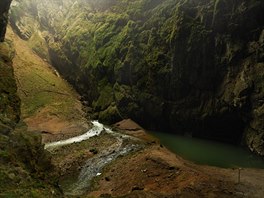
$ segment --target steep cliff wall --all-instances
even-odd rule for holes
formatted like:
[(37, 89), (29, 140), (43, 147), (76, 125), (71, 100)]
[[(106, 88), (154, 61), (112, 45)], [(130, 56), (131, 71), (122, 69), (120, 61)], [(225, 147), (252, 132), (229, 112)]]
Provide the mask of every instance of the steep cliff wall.
[(15, 50), (11, 41), (5, 40), (5, 35), (8, 13), (8, 8), (12, 0), (1, 0), (0, 3), (0, 79), (0, 197), (54, 197), (59, 196), (58, 190), (54, 186), (55, 179), (52, 173), (52, 168), (49, 157), (45, 151), (43, 146), (41, 143), (41, 136), (37, 134), (28, 133), (26, 127), (22, 123), (19, 129), (13, 130), (17, 126), (20, 119), (20, 100), (17, 95), (17, 88), (12, 65), (12, 60), (15, 54)]
[(19, 120), (20, 110), (20, 103), (19, 99), (16, 94), (16, 83), (14, 78), (12, 64), (12, 60), (14, 56), (14, 50), (11, 42), (9, 41), (3, 42), (5, 34), (8, 17), (8, 11), (11, 0), (7, 1), (0, 1), (0, 108), (0, 134), (7, 134), (14, 128), (16, 124)]
[[(190, 133), (194, 136), (238, 143), (243, 142), (259, 154), (264, 155), (264, 114), (263, 91), (264, 77), (263, 65), (264, 19), (263, 12), (264, 2), (260, 0), (247, 1), (243, 0), (201, 0), (197, 1), (189, 0), (140, 0), (128, 1), (124, 0), (100, 1), (50, 1), (27, 0), (15, 4), (12, 10), (12, 26), (22, 37), (41, 49), (48, 49), (45, 55), (68, 81), (72, 83), (85, 99), (87, 104), (93, 107), (96, 116), (101, 120), (111, 123), (126, 117), (130, 117), (150, 129), (171, 131), (181, 133)], [(35, 44), (45, 40), (43, 45)]]
[(0, 5), (0, 17), (1, 15), (0, 20), (0, 42), (3, 42), (4, 40), (5, 33), (6, 31), (6, 27), (8, 20), (8, 13), (10, 5), (12, 0), (1, 0)]
[(20, 101), (17, 95), (16, 94), (16, 84), (13, 73), (12, 63), (12, 59), (14, 55), (14, 50), (11, 41), (8, 41), (0, 43), (0, 107), (1, 105), (0, 112), (0, 133), (5, 134), (9, 134), (19, 120), (20, 112)]

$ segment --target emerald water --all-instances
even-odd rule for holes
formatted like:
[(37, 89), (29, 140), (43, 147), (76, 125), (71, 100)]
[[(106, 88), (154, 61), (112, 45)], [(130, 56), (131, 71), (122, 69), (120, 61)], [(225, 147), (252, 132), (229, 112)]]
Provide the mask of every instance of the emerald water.
[(264, 159), (252, 153), (248, 150), (241, 147), (223, 143), (195, 138), (181, 136), (177, 135), (169, 134), (158, 132), (150, 132), (155, 136), (160, 139), (161, 144), (165, 145), (169, 149), (175, 153), (188, 160), (196, 163), (228, 168), (246, 167), (255, 168), (264, 168)]

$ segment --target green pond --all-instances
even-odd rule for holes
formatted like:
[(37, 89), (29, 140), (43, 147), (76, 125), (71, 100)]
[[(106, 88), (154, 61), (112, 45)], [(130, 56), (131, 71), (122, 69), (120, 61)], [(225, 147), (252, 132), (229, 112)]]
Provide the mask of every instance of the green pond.
[(264, 159), (254, 154), (245, 148), (228, 144), (207, 140), (176, 135), (158, 132), (151, 132), (151, 134), (158, 138), (162, 144), (175, 153), (179, 155), (183, 158), (198, 164), (203, 164), (227, 168), (247, 167), (256, 168), (264, 168)]

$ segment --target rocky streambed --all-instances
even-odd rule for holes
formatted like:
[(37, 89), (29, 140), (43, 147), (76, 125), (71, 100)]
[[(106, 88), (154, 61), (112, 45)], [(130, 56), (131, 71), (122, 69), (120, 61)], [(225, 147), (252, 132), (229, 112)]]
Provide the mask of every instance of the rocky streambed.
[(104, 126), (98, 122), (93, 122), (93, 127), (85, 134), (61, 141), (46, 144), (46, 149), (49, 150), (52, 156), (52, 161), (59, 175), (59, 185), (66, 197), (163, 197), (250, 197), (261, 197), (264, 192), (262, 185), (264, 182), (264, 170), (260, 169), (253, 169), (245, 168), (240, 171), (240, 181), (238, 181), (238, 169), (234, 168), (221, 168), (203, 165), (198, 165), (185, 160), (171, 152), (160, 144), (159, 140), (146, 133), (142, 128), (131, 120), (124, 120), (114, 125), (113, 129)]
[[(135, 137), (117, 132), (105, 126), (97, 121), (92, 121), (93, 126), (90, 130), (83, 134), (64, 140), (48, 143), (45, 145), (45, 149), (51, 152), (59, 164), (55, 162), (60, 170), (61, 177), (60, 182), (60, 186), (66, 196), (79, 196), (88, 192), (92, 189), (93, 181), (96, 177), (100, 176), (102, 171), (105, 166), (111, 163), (117, 158), (139, 150), (143, 148), (143, 141)], [(74, 156), (73, 154), (73, 150), (77, 150)]]

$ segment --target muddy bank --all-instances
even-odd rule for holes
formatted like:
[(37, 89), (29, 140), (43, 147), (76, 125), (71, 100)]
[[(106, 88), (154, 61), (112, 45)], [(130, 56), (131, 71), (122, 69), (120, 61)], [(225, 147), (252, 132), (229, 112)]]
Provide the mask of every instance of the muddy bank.
[(113, 126), (113, 131), (117, 131), (115, 135), (105, 132), (88, 140), (82, 142), (61, 147), (52, 151), (53, 162), (61, 174), (60, 179), (60, 184), (67, 196), (77, 195), (81, 197), (154, 197), (251, 197), (260, 197), (264, 192), (262, 185), (264, 182), (264, 170), (254, 169), (241, 169), (241, 175), (240, 182), (238, 182), (238, 169), (226, 169), (207, 166), (197, 165), (185, 160), (171, 152), (159, 143), (158, 139), (155, 138), (146, 133), (142, 128), (131, 120), (123, 120)]
[(102, 174), (103, 168), (114, 161), (118, 158), (139, 150), (143, 148), (145, 143), (139, 139), (125, 134), (116, 132), (104, 126), (96, 121), (93, 121), (94, 126), (87, 133), (65, 140), (45, 144), (45, 148), (53, 155), (53, 162), (56, 167), (60, 175), (60, 186), (66, 196), (80, 196), (88, 192), (90, 192), (93, 187), (93, 180)]

